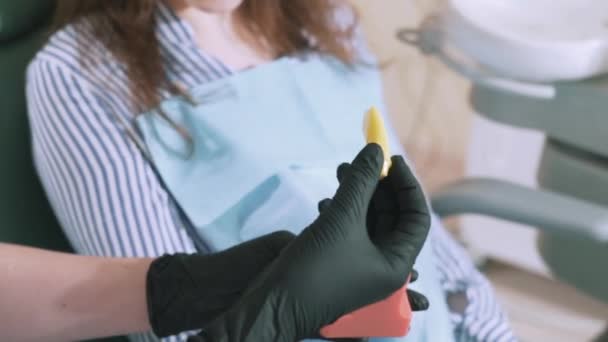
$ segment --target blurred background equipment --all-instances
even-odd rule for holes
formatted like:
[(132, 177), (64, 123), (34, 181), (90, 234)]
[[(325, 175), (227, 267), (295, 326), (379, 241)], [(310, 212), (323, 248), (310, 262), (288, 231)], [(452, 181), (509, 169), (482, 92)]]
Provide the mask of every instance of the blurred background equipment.
[(428, 191), (448, 181), (460, 178), (464, 175), (465, 167), (464, 157), (468, 147), (470, 129), (472, 118), (467, 100), (467, 93), (470, 82), (435, 59), (427, 58), (416, 50), (399, 42), (395, 37), (395, 32), (402, 27), (417, 27), (429, 13), (435, 10), (445, 0), (384, 0), (380, 3), (374, 0), (352, 0), (359, 11), (361, 21), (368, 44), (382, 64), (385, 100), (393, 123), (410, 159), (414, 159), (418, 173), (423, 179)]
[(608, 302), (608, 273), (595, 267), (608, 258), (608, 117), (605, 112), (608, 104), (608, 55), (608, 1), (503, 1), (453, 0), (424, 20), (417, 30), (400, 30), (399, 38), (408, 44), (416, 46), (424, 53), (434, 55), (444, 64), (473, 82), (469, 97), (471, 106), (479, 118), (473, 121), (467, 169), (470, 178), (442, 189), (434, 195), (433, 204), (440, 215), (480, 214), (535, 227), (536, 231), (485, 218), (464, 218), (461, 228), (463, 240), (473, 251), (483, 256), (502, 260), (541, 274), (552, 275), (601, 301)]

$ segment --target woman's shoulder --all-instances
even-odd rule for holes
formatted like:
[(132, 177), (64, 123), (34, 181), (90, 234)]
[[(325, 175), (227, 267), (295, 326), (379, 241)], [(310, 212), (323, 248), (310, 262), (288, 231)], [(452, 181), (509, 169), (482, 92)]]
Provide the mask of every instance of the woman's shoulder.
[[(65, 109), (72, 109), (74, 115), (86, 114), (93, 110), (98, 103), (90, 99), (98, 100), (107, 97), (108, 93), (113, 91), (109, 85), (108, 79), (119, 79), (121, 76), (119, 64), (84, 24), (78, 22), (74, 24), (69, 24), (50, 35), (46, 42), (29, 63), (26, 72), (26, 96), (29, 103), (36, 103), (39, 109), (49, 108), (53, 103), (48, 99), (68, 99), (78, 104), (77, 108), (73, 106)], [(39, 111), (30, 111), (30, 115), (46, 115), (54, 111), (37, 110)]]
[(95, 69), (101, 66), (116, 65), (116, 60), (109, 52), (95, 37), (92, 31), (84, 20), (67, 25), (50, 35), (46, 42), (30, 61), (27, 72), (28, 79), (49, 67), (58, 68), (71, 75), (85, 79), (93, 73)]

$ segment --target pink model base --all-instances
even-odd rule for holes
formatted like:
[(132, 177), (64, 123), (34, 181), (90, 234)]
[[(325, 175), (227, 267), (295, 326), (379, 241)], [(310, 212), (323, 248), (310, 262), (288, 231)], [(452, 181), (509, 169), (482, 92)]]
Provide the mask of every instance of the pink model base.
[(341, 317), (333, 323), (322, 328), (320, 334), (325, 338), (352, 338), (375, 337), (400, 337), (404, 336), (408, 333), (410, 324), (412, 317), (412, 312), (406, 292), (406, 284), (400, 289), (385, 300), (371, 304)]

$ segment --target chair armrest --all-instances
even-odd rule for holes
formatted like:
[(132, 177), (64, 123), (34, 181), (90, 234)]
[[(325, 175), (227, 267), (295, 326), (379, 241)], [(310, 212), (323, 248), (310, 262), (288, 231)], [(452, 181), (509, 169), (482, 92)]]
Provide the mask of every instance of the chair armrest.
[(475, 178), (462, 181), (448, 186), (433, 194), (431, 200), (435, 212), (442, 218), (455, 215), (466, 214), (478, 214), (534, 226), (545, 232), (555, 234), (562, 234), (572, 237), (590, 239), (604, 243), (608, 242), (608, 208), (578, 199), (544, 190), (533, 189), (504, 181), (492, 179)]

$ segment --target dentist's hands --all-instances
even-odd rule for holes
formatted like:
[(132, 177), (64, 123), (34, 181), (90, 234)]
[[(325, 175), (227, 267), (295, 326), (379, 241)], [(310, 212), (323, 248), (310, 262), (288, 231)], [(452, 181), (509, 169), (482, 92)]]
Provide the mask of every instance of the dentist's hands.
[[(380, 181), (370, 203), (370, 207), (368, 211), (368, 232), (373, 240), (378, 226), (379, 214), (383, 215), (385, 220), (396, 221), (400, 212), (393, 207), (394, 203), (391, 199), (394, 193), (391, 189), (391, 182), (384, 181)], [(407, 288), (406, 292), (410, 306), (411, 311), (423, 311), (428, 309), (429, 305), (428, 299), (422, 294), (414, 290)], [(351, 169), (351, 164), (344, 163), (338, 167), (337, 175), (338, 181), (341, 183)], [(330, 206), (332, 200), (328, 198), (319, 202), (318, 206), (320, 214)], [(418, 278), (418, 272), (413, 269), (410, 275), (409, 284), (414, 283)], [(400, 169), (404, 166), (403, 158), (394, 156), (393, 161), (400, 159)]]
[(325, 203), (321, 215), (283, 250), (270, 266), (255, 280), (236, 304), (214, 321), (198, 337), (193, 337), (191, 341), (218, 342), (238, 342), (271, 341), (291, 342), (317, 336), (320, 328), (331, 323), (344, 314), (387, 297), (404, 284), (428, 234), (430, 223), (428, 207), (419, 184), (401, 157), (394, 157), (388, 177), (379, 182), (383, 159), (381, 148), (371, 143), (363, 149), (351, 164), (341, 167), (340, 185), (333, 199)]
[(147, 274), (147, 305), (150, 324), (156, 335), (163, 337), (186, 331), (199, 329), (207, 324), (213, 319), (230, 308), (241, 296), (249, 284), (272, 263), (284, 247), (294, 239), (293, 233), (282, 231), (263, 236), (218, 253), (204, 255), (194, 254), (179, 254), (163, 256), (152, 262)]

